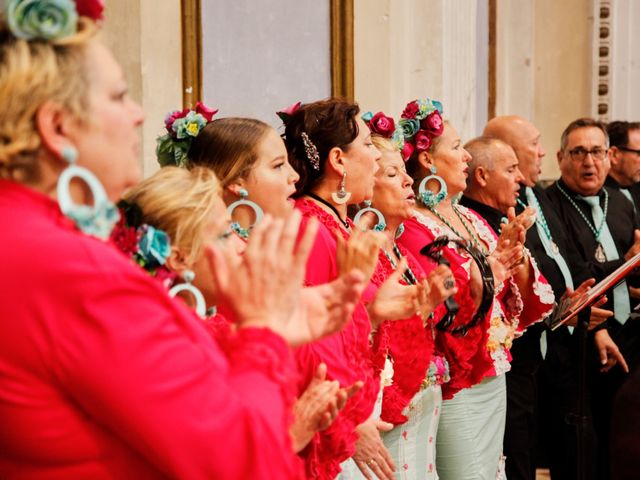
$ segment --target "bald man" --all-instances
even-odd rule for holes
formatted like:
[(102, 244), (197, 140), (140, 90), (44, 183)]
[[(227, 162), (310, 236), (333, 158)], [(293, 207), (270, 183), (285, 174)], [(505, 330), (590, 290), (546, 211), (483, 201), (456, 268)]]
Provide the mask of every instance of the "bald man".
[[(549, 461), (553, 478), (571, 479), (576, 477), (575, 429), (565, 423), (564, 418), (573, 408), (576, 396), (576, 366), (573, 360), (576, 344), (568, 328), (562, 327), (551, 334), (540, 327), (528, 329), (520, 340), (514, 343), (512, 369), (507, 375), (507, 416), (504, 451), (507, 457), (506, 466), (508, 480), (535, 480), (535, 459), (532, 454), (535, 449), (538, 424), (548, 428), (541, 445), (549, 445)], [(558, 300), (568, 287), (573, 288), (590, 276), (586, 269), (568, 268), (581, 262), (561, 221), (547, 197), (544, 190), (536, 185), (540, 177), (542, 160), (545, 154), (540, 142), (540, 131), (532, 124), (520, 116), (502, 116), (489, 120), (482, 135), (500, 139), (511, 146), (516, 155), (521, 176), (516, 213), (520, 213), (526, 206), (532, 206), (538, 212), (535, 226), (528, 230), (525, 244), (534, 257), (541, 271), (552, 287)], [(538, 393), (545, 412), (545, 422), (538, 421)], [(545, 363), (542, 356), (544, 350), (547, 355)], [(545, 379), (542, 386), (539, 381), (541, 376)], [(548, 393), (540, 387), (548, 386)], [(545, 348), (549, 336), (549, 349)]]

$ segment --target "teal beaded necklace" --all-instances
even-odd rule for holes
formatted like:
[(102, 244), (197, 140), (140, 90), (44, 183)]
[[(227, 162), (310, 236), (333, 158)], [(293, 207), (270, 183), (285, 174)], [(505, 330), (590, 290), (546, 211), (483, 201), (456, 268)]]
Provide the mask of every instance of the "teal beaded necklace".
[[(534, 194), (533, 198), (536, 204), (532, 206), (536, 209), (536, 222), (539, 220), (542, 228), (546, 236), (550, 243), (552, 252), (555, 254), (559, 254), (559, 249), (557, 245), (553, 239), (545, 217), (539, 204), (535, 198)], [(526, 209), (528, 207), (519, 197), (516, 202), (522, 207)]]
[[(397, 264), (403, 257), (403, 256), (399, 248), (395, 242), (393, 242), (393, 252), (397, 260), (397, 261), (393, 259), (391, 255), (383, 248), (383, 252), (390, 263), (393, 269), (397, 269)], [(408, 285), (417, 285), (418, 281), (411, 269), (408, 265), (405, 271), (403, 274), (403, 278)]]
[(593, 233), (595, 237), (596, 242), (600, 243), (599, 239), (606, 221), (607, 214), (608, 208), (608, 193), (606, 189), (604, 189), (604, 202), (603, 217), (597, 229), (595, 227), (589, 219), (588, 219), (568, 193), (563, 189), (559, 183), (556, 184), (559, 190), (567, 199), (583, 219), (586, 223), (589, 228)]
[[(461, 214), (455, 204), (451, 206), (454, 212), (468, 233), (470, 239), (473, 246), (478, 249), (482, 252), (486, 254), (486, 253), (482, 247), (478, 238), (476, 234), (472, 230), (468, 223)], [(435, 207), (430, 207), (430, 211), (439, 219), (453, 232), (462, 239), (466, 238), (445, 218), (445, 217), (435, 210)]]

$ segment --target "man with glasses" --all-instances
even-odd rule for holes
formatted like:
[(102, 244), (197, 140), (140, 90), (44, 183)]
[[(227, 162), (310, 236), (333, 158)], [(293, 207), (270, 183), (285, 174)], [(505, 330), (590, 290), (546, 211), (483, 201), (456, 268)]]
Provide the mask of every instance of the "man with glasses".
[(640, 210), (640, 157), (640, 122), (615, 121), (608, 124), (607, 129), (610, 141), (610, 158), (611, 168), (604, 185), (614, 188), (623, 193), (634, 205), (637, 214)]
[[(562, 133), (560, 150), (557, 155), (562, 177), (546, 190), (573, 242), (573, 247), (582, 259), (580, 267), (586, 266), (597, 281), (601, 280), (627, 260), (640, 251), (640, 232), (633, 206), (621, 192), (604, 186), (605, 179), (609, 171), (608, 134), (603, 124), (592, 119), (583, 118), (572, 122)], [(592, 359), (599, 360), (599, 368), (591, 368), (590, 396), (593, 420), (597, 438), (597, 479), (609, 479), (608, 452), (608, 436), (613, 395), (624, 379), (624, 372), (628, 369), (617, 345), (624, 345), (623, 352), (628, 361), (637, 354), (638, 328), (637, 321), (630, 319), (631, 310), (636, 302), (629, 295), (628, 283), (637, 279), (628, 279), (607, 293), (608, 299), (607, 307), (615, 313), (594, 335), (595, 350), (591, 354)]]

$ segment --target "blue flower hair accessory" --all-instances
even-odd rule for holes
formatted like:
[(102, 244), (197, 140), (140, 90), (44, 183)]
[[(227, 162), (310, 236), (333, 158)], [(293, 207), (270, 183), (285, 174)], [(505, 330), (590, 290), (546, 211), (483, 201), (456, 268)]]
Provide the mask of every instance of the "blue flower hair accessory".
[(78, 20), (80, 16), (88, 17), (95, 21), (102, 19), (104, 0), (6, 0), (4, 12), (8, 28), (16, 38), (27, 40), (37, 40), (54, 41), (76, 34), (78, 27)]
[(131, 258), (138, 265), (165, 284), (168, 289), (177, 275), (168, 270), (165, 265), (168, 258), (171, 253), (171, 246), (170, 239), (167, 233), (148, 224), (142, 223), (143, 213), (137, 205), (122, 200), (117, 204), (121, 212), (120, 221), (113, 230), (111, 237), (112, 242), (126, 255)]
[(398, 123), (405, 143), (402, 149), (402, 155), (405, 160), (409, 159), (415, 150), (422, 152), (428, 150), (432, 144), (434, 138), (442, 135), (444, 127), (442, 118), (443, 108), (441, 102), (427, 98), (425, 99), (419, 99), (409, 102), (401, 114), (401, 118)]
[(156, 153), (158, 161), (161, 166), (165, 166), (169, 165), (181, 167), (187, 166), (188, 162), (188, 154), (192, 141), (207, 124), (212, 121), (213, 117), (218, 111), (207, 107), (203, 102), (197, 102), (195, 109), (185, 109), (181, 111), (178, 110), (170, 112), (165, 119), (165, 126), (167, 133), (157, 138), (157, 144)]

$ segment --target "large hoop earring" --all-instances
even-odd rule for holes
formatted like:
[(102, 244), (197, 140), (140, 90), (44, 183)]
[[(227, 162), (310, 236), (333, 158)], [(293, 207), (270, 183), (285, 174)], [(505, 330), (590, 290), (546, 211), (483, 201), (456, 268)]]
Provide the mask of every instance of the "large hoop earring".
[(250, 208), (253, 210), (255, 217), (254, 223), (245, 229), (238, 222), (234, 221), (231, 223), (230, 227), (237, 235), (246, 240), (249, 238), (249, 231), (253, 228), (263, 219), (264, 215), (263, 211), (259, 205), (254, 202), (247, 199), (248, 195), (248, 191), (242, 187), (238, 192), (240, 199), (234, 202), (227, 207), (227, 211), (231, 217), (235, 209), (241, 206), (245, 206)]
[[(385, 219), (382, 213), (377, 209), (371, 207), (371, 201), (369, 200), (364, 201), (365, 207), (359, 210), (356, 214), (353, 221), (358, 227), (359, 221), (364, 214), (370, 212), (375, 214), (377, 218), (377, 222), (375, 226), (371, 229), (375, 231), (382, 232), (386, 228), (386, 224)], [(361, 228), (363, 230), (367, 230), (362, 228)]]
[[(83, 232), (104, 240), (108, 239), (113, 228), (120, 218), (119, 210), (108, 198), (105, 190), (97, 177), (89, 170), (76, 164), (78, 153), (75, 147), (68, 145), (62, 148), (61, 157), (70, 164), (62, 172), (58, 180), (56, 190), (57, 198), (60, 209), (64, 215), (73, 220), (76, 226)], [(73, 178), (78, 178), (84, 181), (89, 189), (93, 199), (93, 206), (76, 204), (71, 197), (70, 190), (70, 183)]]
[(185, 291), (190, 293), (194, 297), (196, 304), (195, 311), (201, 318), (205, 318), (207, 314), (206, 302), (203, 295), (199, 289), (192, 284), (192, 283), (195, 278), (194, 272), (190, 270), (186, 270), (183, 275), (183, 278), (185, 282), (174, 286), (168, 292), (169, 296), (174, 297), (179, 293)]
[(346, 171), (344, 171), (342, 179), (338, 191), (331, 194), (333, 201), (337, 204), (341, 205), (347, 203), (351, 197), (351, 193), (346, 191)]
[[(447, 187), (442, 177), (436, 175), (436, 170), (434, 166), (431, 166), (431, 174), (423, 178), (419, 185), (418, 194), (418, 200), (428, 208), (433, 208), (446, 198), (447, 194)], [(438, 182), (439, 186), (439, 190), (435, 193), (427, 188), (427, 183), (432, 180)]]

